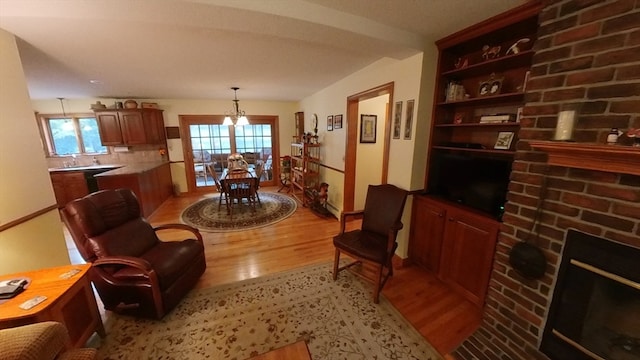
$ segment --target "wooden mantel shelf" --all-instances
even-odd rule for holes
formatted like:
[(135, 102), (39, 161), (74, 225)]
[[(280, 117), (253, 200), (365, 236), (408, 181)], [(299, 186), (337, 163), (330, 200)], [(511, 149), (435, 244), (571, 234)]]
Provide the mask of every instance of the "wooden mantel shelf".
[(640, 175), (640, 147), (636, 147), (615, 145), (607, 145), (591, 143), (577, 143), (546, 141), (532, 141), (528, 141), (532, 148), (546, 152), (548, 155), (548, 164), (553, 165), (601, 171), (636, 175)]

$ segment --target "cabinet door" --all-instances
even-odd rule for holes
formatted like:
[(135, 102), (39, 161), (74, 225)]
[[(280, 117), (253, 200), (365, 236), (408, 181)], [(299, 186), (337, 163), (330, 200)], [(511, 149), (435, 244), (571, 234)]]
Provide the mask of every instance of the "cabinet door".
[(70, 172), (61, 172), (51, 173), (50, 175), (57, 203), (59, 207), (63, 207), (72, 200), (86, 196), (89, 192), (87, 183), (83, 172), (79, 171), (72, 171)]
[(146, 132), (147, 142), (150, 144), (163, 144), (165, 140), (164, 122), (161, 110), (149, 109), (143, 110), (144, 123), (146, 124)]
[(479, 306), (483, 305), (493, 261), (498, 230), (498, 223), (492, 220), (460, 209), (450, 208), (447, 213), (443, 254), (443, 270), (441, 274), (443, 279), (459, 290), (469, 299)]
[(122, 111), (119, 113), (122, 132), (125, 144), (132, 145), (144, 144), (148, 143), (147, 138), (144, 119), (142, 113), (138, 111)]
[(442, 246), (442, 241), (444, 233), (446, 209), (443, 206), (426, 198), (419, 196), (415, 196), (413, 205), (409, 245), (409, 256), (412, 261), (421, 266), (436, 273), (439, 271)]
[(102, 145), (107, 146), (121, 145), (124, 144), (124, 140), (122, 136), (122, 133), (118, 116), (118, 113), (114, 111), (115, 112), (104, 112), (96, 113), (96, 118), (98, 125), (100, 137)]

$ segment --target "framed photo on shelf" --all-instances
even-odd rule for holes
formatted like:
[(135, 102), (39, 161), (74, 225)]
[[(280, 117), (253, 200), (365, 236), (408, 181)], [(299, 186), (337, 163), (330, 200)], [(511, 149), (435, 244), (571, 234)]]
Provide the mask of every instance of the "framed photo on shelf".
[(497, 79), (492, 76), (490, 79), (480, 82), (478, 90), (478, 97), (497, 95), (501, 93), (502, 86), (503, 80), (502, 78)]
[(377, 115), (369, 115), (361, 114), (360, 133), (360, 143), (376, 143), (376, 133), (377, 119)]
[(336, 129), (341, 129), (342, 127), (342, 114), (338, 115), (334, 115), (333, 120), (333, 128)]
[(327, 131), (332, 131), (333, 129), (333, 117), (334, 116), (330, 115), (327, 118)]
[(499, 132), (493, 149), (509, 150), (514, 137), (514, 132)]
[(397, 101), (395, 104), (394, 116), (393, 129), (393, 139), (400, 139), (401, 127), (402, 105), (402, 101)]
[(413, 112), (414, 108), (415, 100), (408, 100), (407, 102), (406, 117), (404, 133), (404, 139), (406, 140), (410, 140), (411, 138), (412, 128)]

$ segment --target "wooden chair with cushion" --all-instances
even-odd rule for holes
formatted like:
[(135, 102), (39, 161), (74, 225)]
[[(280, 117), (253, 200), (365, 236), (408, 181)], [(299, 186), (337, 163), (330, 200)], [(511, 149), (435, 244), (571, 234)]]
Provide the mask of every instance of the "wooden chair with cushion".
[[(140, 205), (134, 193), (130, 189), (101, 190), (69, 203), (62, 209), (62, 217), (82, 257), (92, 265), (89, 275), (106, 309), (123, 314), (159, 319), (171, 310), (195, 285), (206, 268), (203, 240), (199, 230), (184, 224), (167, 224), (153, 227), (141, 215)], [(183, 232), (193, 237), (180, 241), (161, 241), (156, 233), (162, 230), (171, 232), (172, 237), (181, 236)]]
[[(393, 185), (384, 184), (382, 185), (369, 185), (365, 202), (365, 206), (363, 210), (342, 213), (340, 221), (340, 233), (333, 238), (335, 249), (335, 254), (333, 274), (333, 279), (336, 280), (339, 272), (354, 265), (363, 263), (371, 265), (375, 269), (373, 274), (367, 275), (366, 271), (354, 273), (374, 283), (373, 298), (374, 303), (379, 303), (379, 294), (387, 280), (393, 273), (392, 258), (398, 245), (396, 241), (397, 232), (403, 227), (401, 219), (408, 192)], [(362, 216), (362, 222), (361, 229), (345, 232), (346, 221), (356, 216)], [(349, 264), (339, 267), (341, 252), (356, 260)]]
[(209, 164), (208, 167), (209, 171), (212, 175), (216, 189), (219, 193), (219, 198), (218, 211), (220, 210), (223, 200), (227, 205), (227, 196), (222, 185), (215, 168), (214, 164)]
[(234, 199), (241, 206), (245, 198), (248, 204), (255, 213), (255, 205), (257, 201), (256, 178), (254, 177), (248, 172), (240, 174), (239, 170), (234, 172), (229, 172), (222, 183), (227, 197), (227, 211), (231, 219), (233, 219), (233, 215)]

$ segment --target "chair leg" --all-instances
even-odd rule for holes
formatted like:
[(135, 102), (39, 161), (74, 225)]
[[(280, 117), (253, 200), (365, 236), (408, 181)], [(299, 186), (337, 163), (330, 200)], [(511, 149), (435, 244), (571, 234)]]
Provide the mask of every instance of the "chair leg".
[(382, 284), (383, 265), (379, 265), (377, 271), (376, 276), (377, 280), (375, 284), (373, 295), (373, 302), (376, 304), (380, 303), (379, 302), (379, 294), (381, 290)]
[(336, 249), (335, 252), (334, 262), (333, 273), (333, 280), (335, 281), (337, 279), (338, 269), (340, 254), (340, 250)]

